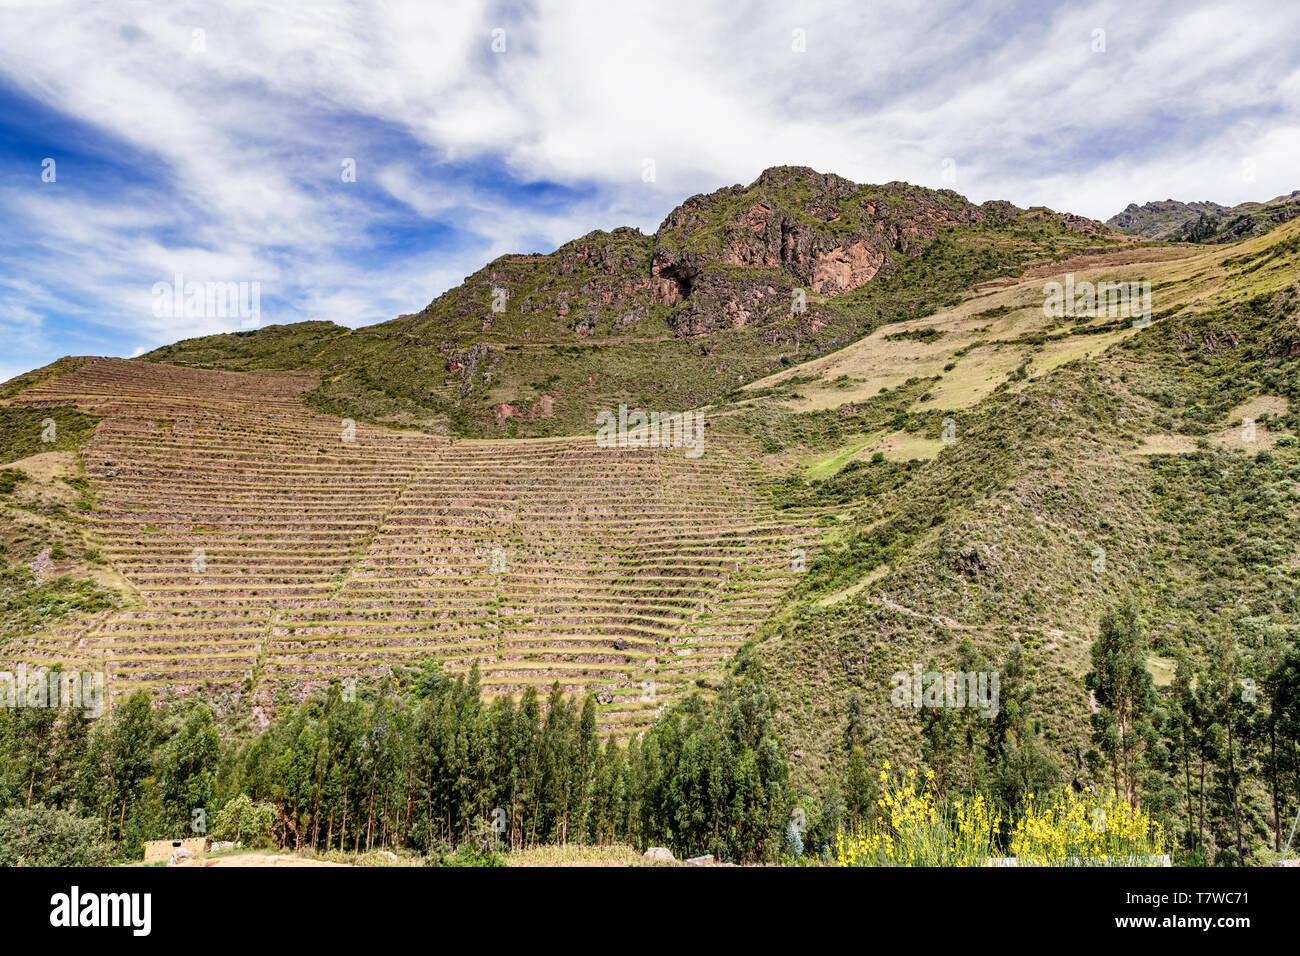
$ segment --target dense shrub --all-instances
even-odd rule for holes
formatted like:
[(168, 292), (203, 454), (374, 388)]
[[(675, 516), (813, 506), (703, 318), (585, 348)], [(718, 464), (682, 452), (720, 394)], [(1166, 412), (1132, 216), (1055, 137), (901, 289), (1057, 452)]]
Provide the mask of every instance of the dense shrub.
[(96, 866), (106, 864), (111, 857), (110, 849), (100, 843), (100, 826), (98, 821), (79, 817), (70, 812), (37, 804), (29, 808), (10, 808), (0, 818), (0, 866)]

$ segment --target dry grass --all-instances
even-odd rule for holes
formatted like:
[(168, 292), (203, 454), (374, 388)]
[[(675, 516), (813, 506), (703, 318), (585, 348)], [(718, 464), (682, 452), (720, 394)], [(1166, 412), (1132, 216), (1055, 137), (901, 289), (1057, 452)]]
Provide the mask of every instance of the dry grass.
[[(1289, 433), (1268, 429), (1257, 420), (1264, 415), (1286, 416), (1289, 405), (1284, 397), (1261, 395), (1235, 407), (1228, 414), (1228, 418), (1235, 423), (1208, 436), (1207, 440), (1221, 448), (1250, 455), (1273, 448), (1279, 439)], [(1197, 450), (1196, 438), (1184, 435), (1156, 434), (1145, 436), (1132, 454), (1148, 455), (1185, 454)], [(1252, 436), (1246, 428), (1247, 419), (1255, 423)]]
[[(1138, 331), (1130, 327), (1094, 334), (1075, 334), (1036, 344), (1023, 337), (1075, 332), (1108, 321), (1104, 318), (1082, 323), (1043, 315), (1044, 283), (1061, 280), (1072, 271), (1076, 282), (1152, 282), (1153, 313), (1209, 308), (1226, 301), (1227, 258), (1251, 253), (1278, 239), (1274, 235), (1227, 247), (1142, 247), (1036, 265), (1021, 279), (990, 285), (958, 305), (923, 318), (889, 325), (838, 351), (747, 384), (741, 393), (788, 386), (794, 393), (778, 400), (781, 406), (792, 411), (825, 410), (868, 400), (915, 377), (941, 379), (915, 407), (919, 410), (971, 408), (990, 394), (1024, 364), (1031, 380), (1072, 361), (1094, 356)], [(927, 341), (898, 335), (935, 330), (943, 334)], [(789, 379), (816, 376), (818, 380), (787, 386)]]
[(675, 864), (653, 862), (643, 857), (634, 847), (624, 844), (617, 844), (606, 846), (579, 846), (571, 844), (564, 846), (543, 846), (532, 849), (515, 851), (506, 855), (507, 864), (514, 867), (580, 867), (671, 866)]

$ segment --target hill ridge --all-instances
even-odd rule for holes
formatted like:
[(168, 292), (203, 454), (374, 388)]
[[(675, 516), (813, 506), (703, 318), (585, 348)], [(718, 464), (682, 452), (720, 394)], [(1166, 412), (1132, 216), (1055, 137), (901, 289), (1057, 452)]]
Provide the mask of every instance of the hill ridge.
[(678, 410), (700, 406), (718, 395), (793, 361), (836, 349), (879, 324), (950, 302), (974, 282), (1013, 274), (1028, 261), (1116, 243), (1100, 223), (1040, 208), (1021, 210), (1001, 200), (975, 205), (954, 192), (894, 183), (873, 187), (802, 167), (771, 167), (746, 187), (739, 184), (687, 198), (670, 212), (652, 236), (626, 226), (590, 232), (545, 254), (502, 255), (439, 296), (421, 311), (353, 331), (317, 323), (189, 339), (148, 353), (147, 360), (235, 370), (262, 368), (321, 370), (323, 380), (307, 401), (329, 414), (468, 436), (579, 434), (590, 430), (597, 414), (622, 402), (644, 409)]

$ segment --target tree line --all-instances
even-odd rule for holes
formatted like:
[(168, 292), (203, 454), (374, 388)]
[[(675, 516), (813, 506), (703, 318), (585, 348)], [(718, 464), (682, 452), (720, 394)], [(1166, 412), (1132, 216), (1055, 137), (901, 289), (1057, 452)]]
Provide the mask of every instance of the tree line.
[(1089, 748), (1064, 769), (1046, 747), (1033, 674), (1017, 644), (994, 663), (966, 640), (954, 655), (958, 671), (999, 671), (1000, 705), (990, 718), (971, 707), (921, 707), (914, 715), (916, 735), (910, 744), (881, 739), (862, 692), (850, 693), (830, 781), (817, 795), (796, 786), (772, 720), (777, 707), (759, 662), (742, 652), (725, 684), (710, 696), (696, 694), (667, 708), (646, 731), (626, 741), (598, 733), (595, 698), (569, 699), (556, 684), (547, 696), (530, 687), (519, 698), (481, 698), (478, 669), (451, 678), (433, 663), (351, 693), (337, 682), (280, 712), (257, 736), (222, 734), (212, 707), (199, 699), (157, 706), (139, 691), (94, 722), (75, 709), (15, 708), (0, 710), (0, 819), (12, 810), (33, 814), (31, 826), (65, 835), (92, 832), (121, 857), (139, 857), (144, 842), (204, 831), (217, 838), (261, 836), (284, 848), (359, 852), (398, 848), (438, 858), (469, 842), (516, 849), (546, 844), (633, 844), (744, 862), (802, 855), (827, 856), (840, 829), (867, 821), (875, 811), (880, 766), (887, 757), (925, 767), (940, 798), (984, 796), (1006, 822), (1019, 815), (1029, 794), (1092, 784), (1144, 808), (1177, 836), (1180, 859), (1193, 863), (1242, 864), (1285, 842), (1300, 792), (1300, 647), (1287, 629), (1244, 621), (1244, 632), (1219, 635), (1199, 661), (1182, 654), (1172, 679), (1160, 689), (1152, 678), (1138, 608), (1129, 600), (1104, 613), (1084, 684), (1092, 702)]
[(555, 685), (546, 697), (529, 687), (516, 702), (507, 697), (482, 700), (477, 667), (453, 679), (433, 665), (405, 674), (396, 691), (363, 687), (351, 695), (338, 682), (282, 712), (252, 740), (224, 741), (210, 706), (200, 701), (154, 707), (146, 692), (136, 692), (96, 723), (74, 710), (19, 708), (0, 713), (0, 809), (39, 807), (66, 810), (97, 820), (101, 837), (125, 856), (139, 856), (143, 842), (204, 830), (238, 796), (274, 808), (271, 837), (281, 847), (360, 852), (392, 847), (433, 855), (489, 832), (505, 848), (545, 844), (626, 842), (743, 861), (768, 858), (777, 853), (792, 804), (785, 757), (772, 728), (772, 703), (761, 676), (738, 672), (709, 700), (697, 695), (670, 709), (642, 734), (624, 743), (597, 732), (595, 697), (574, 701)]
[(1291, 627), (1265, 618), (1238, 617), (1203, 638), (1204, 654), (1176, 653), (1172, 680), (1158, 690), (1151, 675), (1138, 605), (1130, 599), (1103, 614), (1087, 683), (1098, 705), (1092, 717), (1090, 761), (1095, 774), (1134, 803), (1142, 802), (1179, 831), (1185, 852), (1199, 861), (1227, 865), (1251, 862), (1265, 847), (1279, 852), (1289, 837), (1300, 798), (1300, 646)]

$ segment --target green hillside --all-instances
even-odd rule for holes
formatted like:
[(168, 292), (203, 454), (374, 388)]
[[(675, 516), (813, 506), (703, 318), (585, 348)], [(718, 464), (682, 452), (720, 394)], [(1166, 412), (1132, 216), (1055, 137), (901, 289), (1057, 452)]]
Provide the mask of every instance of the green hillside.
[[(818, 363), (754, 383), (723, 410), (764, 434), (770, 461), (790, 469), (770, 490), (779, 501), (828, 507), (826, 549), (750, 649), (780, 688), (778, 728), (803, 757), (794, 772), (818, 787), (850, 774), (852, 746), (909, 765), (921, 754), (933, 768), (947, 763), (918, 711), (892, 706), (890, 675), (917, 667), (969, 669), (972, 661), (1024, 674), (1015, 747), (1028, 767), (1034, 754), (1049, 753), (1067, 779), (1096, 780), (1085, 673), (1101, 613), (1126, 597), (1136, 598), (1156, 686), (1170, 685), (1178, 657), (1203, 670), (1227, 658), (1239, 662), (1238, 680), (1260, 683), (1296, 639), (1300, 600), (1300, 442), (1300, 284), (1300, 223), (1292, 222), (1260, 239), (1166, 261), (1154, 260), (1077, 276), (1153, 283), (1154, 319), (1147, 327), (1103, 316), (1054, 325), (1042, 316), (1042, 280), (1020, 283), (860, 342)], [(895, 386), (899, 342), (924, 348), (913, 377)], [(1268, 809), (1262, 787), (1248, 813), (1250, 830), (1267, 835)], [(835, 405), (835, 391), (860, 394), (883, 381), (878, 394)], [(1149, 805), (1177, 798), (1153, 783)], [(953, 422), (952, 441), (942, 441), (943, 420)]]
[(480, 437), (589, 433), (599, 412), (620, 404), (669, 411), (691, 408), (774, 369), (839, 348), (882, 324), (920, 315), (953, 303), (974, 283), (1020, 274), (1029, 263), (1116, 243), (1098, 223), (1041, 209), (1021, 210), (1001, 201), (975, 206), (956, 194), (897, 183), (868, 187), (798, 166), (769, 169), (753, 183), (690, 198), (670, 214), (653, 237), (628, 228), (590, 234), (545, 255), (503, 255), (417, 313), (352, 331), (318, 321), (187, 340), (153, 351), (147, 360), (225, 369), (317, 369), (323, 379), (307, 400), (321, 411), (343, 417)]

